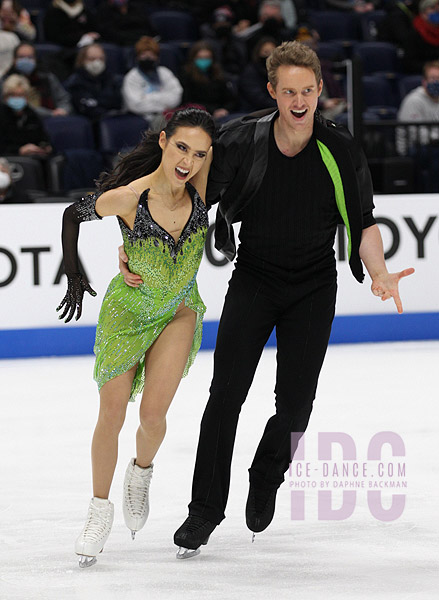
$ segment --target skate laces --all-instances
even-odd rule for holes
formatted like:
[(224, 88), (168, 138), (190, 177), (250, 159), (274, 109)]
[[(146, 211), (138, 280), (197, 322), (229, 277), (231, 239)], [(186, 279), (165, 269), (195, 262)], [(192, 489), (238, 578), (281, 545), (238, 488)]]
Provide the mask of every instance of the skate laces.
[(139, 474), (133, 469), (130, 474), (130, 478), (126, 485), (126, 494), (128, 502), (128, 507), (133, 516), (141, 516), (145, 509), (149, 490), (150, 483), (152, 478), (152, 468), (149, 468), (149, 472), (144, 475)]
[(92, 503), (90, 505), (86, 523), (84, 527), (83, 534), (84, 537), (93, 542), (97, 542), (99, 540), (109, 527), (111, 520), (111, 506), (99, 508)]

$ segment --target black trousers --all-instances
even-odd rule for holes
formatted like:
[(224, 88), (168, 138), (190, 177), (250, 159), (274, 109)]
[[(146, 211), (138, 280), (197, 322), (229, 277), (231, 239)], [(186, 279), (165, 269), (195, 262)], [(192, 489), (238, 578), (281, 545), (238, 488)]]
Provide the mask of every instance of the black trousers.
[(329, 267), (296, 273), (239, 260), (231, 278), (220, 322), (214, 356), (214, 374), (210, 390), (210, 397), (202, 418), (189, 513), (203, 517), (217, 524), (223, 520), (229, 491), (231, 462), (239, 415), (251, 384), (264, 346), (275, 326), (277, 343), (277, 368), (275, 392), (275, 413), (268, 421), (249, 470), (250, 482), (257, 488), (276, 488), (281, 485), (295, 449), (291, 447), (290, 438), (293, 431), (304, 432), (310, 418), (319, 375), (326, 351), (334, 315), (337, 284), (335, 266), (332, 261)]

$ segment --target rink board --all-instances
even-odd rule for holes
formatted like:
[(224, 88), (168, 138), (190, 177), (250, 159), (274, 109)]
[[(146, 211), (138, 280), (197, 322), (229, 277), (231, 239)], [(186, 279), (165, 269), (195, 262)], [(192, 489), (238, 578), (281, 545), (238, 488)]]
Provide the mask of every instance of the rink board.
[[(65, 278), (62, 274), (60, 236), (62, 213), (66, 205), (39, 204), (0, 206), (0, 358), (35, 356), (84, 354), (92, 352), (95, 328), (102, 298), (110, 280), (117, 272), (117, 247), (122, 242), (116, 218), (105, 219), (101, 222), (84, 223), (81, 227), (79, 253), (93, 287), (98, 293), (96, 300), (86, 295), (82, 317), (79, 323), (62, 324), (58, 319), (55, 310), (65, 292)], [(439, 339), (439, 195), (375, 196), (375, 213), (382, 233), (389, 271), (396, 271), (413, 266), (417, 273), (402, 282), (400, 290), (405, 314), (397, 315), (392, 301), (382, 302), (370, 293), (370, 280), (367, 275), (364, 285), (358, 284), (351, 275), (346, 259), (346, 240), (343, 234), (337, 236), (335, 245), (339, 287), (336, 316), (331, 337), (331, 343), (345, 343), (408, 340)], [(213, 222), (216, 214), (214, 209), (210, 214), (211, 226), (198, 280), (201, 295), (207, 306), (202, 347), (207, 350), (213, 348), (225, 293), (233, 266), (213, 249)], [(275, 345), (275, 339), (272, 334), (268, 345)]]

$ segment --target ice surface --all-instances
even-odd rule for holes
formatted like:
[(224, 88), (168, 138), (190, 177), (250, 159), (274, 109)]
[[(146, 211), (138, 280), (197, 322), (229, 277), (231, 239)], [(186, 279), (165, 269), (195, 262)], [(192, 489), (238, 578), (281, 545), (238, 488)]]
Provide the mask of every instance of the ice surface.
[(93, 357), (84, 357), (5, 361), (0, 362), (1, 417), (0, 422), (0, 600), (89, 600), (273, 599), (438, 599), (438, 398), (439, 342), (332, 346), (328, 350), (307, 435), (321, 431), (342, 431), (351, 434), (363, 459), (370, 436), (380, 431), (396, 431), (404, 440), (407, 456), (407, 501), (403, 516), (392, 522), (380, 522), (369, 513), (365, 491), (358, 492), (354, 514), (344, 521), (318, 521), (316, 491), (306, 491), (306, 513), (304, 521), (291, 521), (289, 477), (279, 491), (276, 514), (272, 525), (251, 544), (251, 534), (245, 526), (244, 510), (248, 488), (247, 470), (266, 421), (273, 411), (275, 352), (267, 349), (264, 354), (248, 399), (242, 410), (235, 449), (227, 519), (218, 527), (199, 557), (183, 561), (175, 559), (174, 531), (186, 517), (200, 419), (206, 402), (212, 367), (212, 354), (200, 353), (188, 377), (183, 380), (169, 412), (167, 435), (155, 461), (149, 521), (133, 542), (123, 520), (121, 505), (123, 476), (130, 457), (134, 455), (139, 402), (128, 405), (127, 418), (120, 437), (119, 459), (110, 496), (116, 507), (113, 531), (94, 568), (80, 570), (72, 546), (84, 523), (91, 492), (90, 444), (98, 410), (98, 396), (92, 377)]

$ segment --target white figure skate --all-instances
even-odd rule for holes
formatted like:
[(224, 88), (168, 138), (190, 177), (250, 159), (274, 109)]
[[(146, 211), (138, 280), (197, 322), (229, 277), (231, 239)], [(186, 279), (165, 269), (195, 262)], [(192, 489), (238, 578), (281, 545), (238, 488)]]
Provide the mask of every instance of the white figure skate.
[(110, 533), (114, 518), (114, 505), (108, 499), (92, 498), (89, 505), (87, 519), (84, 528), (75, 543), (75, 552), (80, 556), (79, 565), (82, 568), (93, 566), (97, 561), (96, 556), (102, 551)]
[(135, 459), (132, 458), (127, 468), (124, 481), (123, 513), (126, 525), (131, 531), (132, 538), (134, 541), (136, 532), (140, 531), (144, 526), (149, 514), (149, 488), (153, 472), (153, 462), (149, 467), (143, 468), (135, 464)]

